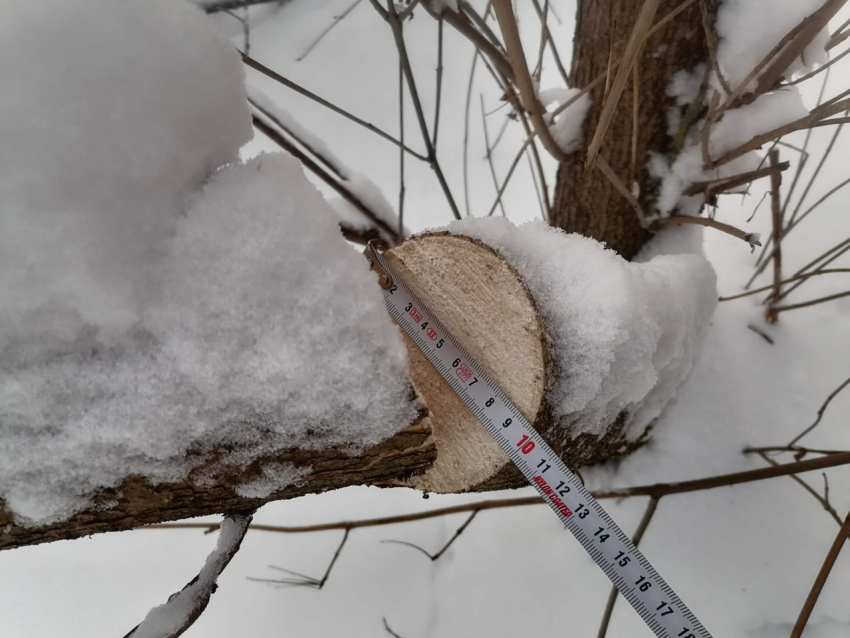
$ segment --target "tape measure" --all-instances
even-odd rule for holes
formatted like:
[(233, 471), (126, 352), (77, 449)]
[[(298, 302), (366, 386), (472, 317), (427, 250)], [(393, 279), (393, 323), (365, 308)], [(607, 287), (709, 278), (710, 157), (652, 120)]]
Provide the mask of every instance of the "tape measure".
[(377, 272), (387, 308), (390, 314), (420, 349), (551, 508), (657, 636), (664, 638), (711, 638), (710, 634), (601, 506), (481, 367), (393, 271), (380, 254), (379, 241), (371, 240), (364, 251), (372, 269)]

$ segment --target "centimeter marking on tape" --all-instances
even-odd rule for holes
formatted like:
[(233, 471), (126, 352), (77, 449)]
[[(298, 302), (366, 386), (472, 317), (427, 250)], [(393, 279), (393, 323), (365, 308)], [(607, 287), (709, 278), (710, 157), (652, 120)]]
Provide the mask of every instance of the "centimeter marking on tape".
[(642, 554), (495, 383), (394, 272), (377, 250), (377, 242), (370, 242), (364, 253), (372, 266), (378, 273), (388, 312), (417, 345), (551, 508), (657, 636), (664, 638), (712, 638), (708, 632)]

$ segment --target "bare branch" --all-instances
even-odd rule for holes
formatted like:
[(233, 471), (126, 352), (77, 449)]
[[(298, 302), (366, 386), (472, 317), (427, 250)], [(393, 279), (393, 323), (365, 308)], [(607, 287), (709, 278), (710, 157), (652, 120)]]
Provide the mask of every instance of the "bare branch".
[(320, 580), (291, 570), (270, 565), (269, 567), (289, 574), (295, 576), (295, 578), (276, 579), (269, 579), (248, 577), (248, 580), (288, 586), (299, 586), (310, 587), (321, 590), (328, 579), (334, 566), (338, 559), (348, 539), (350, 533), (350, 529), (345, 529), (343, 537), (334, 554), (324, 574)]
[(401, 142), (377, 127), (363, 120), (295, 83), (243, 53), (242, 56), (243, 62), (248, 66), (258, 71), (302, 95), (343, 116), (401, 148), (415, 157), (423, 161), (429, 161), (427, 157), (405, 146)]
[(846, 388), (850, 383), (850, 378), (848, 378), (835, 389), (827, 398), (818, 410), (816, 420), (799, 434), (790, 441), (788, 445), (793, 446), (800, 440), (810, 433), (821, 421), (825, 412), (832, 400)]
[[(596, 499), (618, 499), (647, 496), (659, 499), (666, 495), (688, 493), (770, 479), (782, 476), (836, 467), (850, 464), (850, 451), (826, 455), (820, 458), (800, 461), (772, 467), (720, 475), (688, 481), (629, 487), (591, 493)], [(539, 495), (527, 497), (481, 501), (407, 514), (377, 518), (335, 522), (302, 526), (253, 525), (252, 530), (283, 533), (310, 533), (330, 530), (363, 528), (411, 522), (458, 513), (534, 505), (546, 504)], [(144, 529), (200, 529), (214, 532), (218, 527), (217, 523), (165, 523), (139, 528)]]
[(228, 516), (222, 524), (224, 528), (220, 533), (216, 547), (208, 557), (201, 571), (179, 592), (172, 595), (166, 603), (152, 609), (141, 623), (123, 637), (130, 638), (138, 634), (160, 638), (176, 638), (184, 633), (200, 616), (206, 608), (212, 595), (216, 589), (216, 581), (238, 551), (252, 519), (252, 513)]
[(794, 304), (773, 307), (772, 311), (776, 313), (808, 307), (850, 296), (850, 291), (843, 292), (807, 301)]
[(346, 201), (367, 217), (380, 233), (392, 243), (396, 243), (399, 239), (397, 231), (385, 222), (350, 190), (345, 186), (344, 182), (334, 178), (298, 147), (287, 139), (273, 126), (263, 119), (260, 115), (268, 117), (266, 113), (255, 106), (256, 111), (252, 116), (253, 125), (265, 135), (285, 150), (300, 160), (304, 166), (339, 194)]
[(334, 16), (330, 25), (324, 29), (299, 57), (295, 58), (298, 63), (299, 62), (306, 58), (312, 51), (322, 40), (325, 36), (354, 10), (359, 5), (362, 0), (355, 0), (344, 12), (338, 15)]
[(549, 48), (565, 87), (570, 85), (569, 75), (564, 66), (548, 25), (549, 0), (546, 0), (545, 7), (542, 11), (538, 0), (532, 0), (537, 13), (545, 30), (545, 35)]
[[(644, 513), (632, 538), (632, 542), (636, 548), (641, 541), (655, 513), (659, 502), (658, 498), (651, 497), (648, 502)], [(605, 638), (617, 598), (619, 593), (617, 587), (612, 587), (608, 599), (603, 615), (598, 633), (596, 638)]]
[(471, 514), (466, 520), (455, 532), (445, 545), (435, 554), (431, 554), (422, 548), (414, 544), (405, 541), (387, 540), (381, 542), (385, 543), (390, 543), (408, 546), (417, 550), (427, 556), (433, 562), (437, 561), (450, 547), (470, 524), (480, 510), (473, 510)]
[(707, 199), (738, 187), (764, 177), (787, 170), (790, 166), (790, 162), (781, 162), (781, 163), (735, 175), (712, 180), (692, 183), (683, 193), (683, 195), (690, 196), (704, 194)]
[[(403, 25), (399, 15), (396, 11), (392, 0), (387, 0), (387, 10), (380, 14), (389, 25), (393, 34), (403, 71), (419, 125), (422, 137), (427, 150), (427, 160), (438, 180), (454, 217), (460, 221), (461, 216), (436, 156), (436, 152), (431, 140), (421, 102), (413, 75), (403, 33)], [(377, 7), (377, 0), (372, 0)]]
[[(808, 278), (824, 274), (845, 273), (850, 272), (850, 268), (838, 268), (836, 269), (826, 269), (820, 270), (810, 273), (805, 273), (796, 275), (781, 281), (781, 285)], [(735, 295), (726, 297), (719, 297), (717, 301), (724, 302), (754, 295), (774, 288), (774, 283), (766, 286)]]
[[(780, 198), (781, 172), (776, 171), (771, 174), (771, 203), (772, 225), (772, 236), (775, 247), (773, 253), (773, 285), (771, 297), (771, 305), (781, 297), (782, 275), (782, 264), (781, 241), (783, 220)], [(777, 150), (772, 150), (768, 155), (771, 167), (779, 166), (779, 154)], [(779, 315), (769, 306), (765, 317), (769, 323), (775, 323)]]
[(281, 0), (202, 0), (199, 4), (201, 9), (210, 14), (241, 8), (245, 8), (265, 4), (270, 4), (274, 2), (278, 2)]
[(755, 136), (748, 141), (726, 152), (719, 158), (711, 162), (706, 168), (716, 168), (760, 147), (764, 144), (793, 132), (808, 128), (820, 121), (850, 107), (850, 100), (845, 99), (818, 107), (807, 115), (792, 122)]
[(432, 134), (432, 144), (436, 150), (437, 146), (441, 107), (443, 69), (443, 42), (444, 22), (441, 16), (438, 20), (438, 55), (436, 72), (435, 105), (435, 109), (434, 122)]
[(850, 533), (850, 514), (849, 512), (829, 551), (801, 610), (796, 623), (789, 638), (800, 638), (804, 630), (813, 609), (836, 561)]
[[(493, 6), (505, 43), (516, 83), (519, 89), (519, 98), (523, 107), (529, 114), (534, 129), (548, 152), (559, 161), (564, 161), (568, 158), (555, 141), (543, 115), (544, 111), (539, 101), (526, 63), (525, 56), (516, 21), (513, 12), (511, 0), (493, 0)], [(655, 3), (659, 0), (648, 0)]]
[(711, 218), (691, 216), (672, 216), (658, 219), (649, 224), (649, 230), (656, 231), (670, 225), (687, 224), (700, 225), (713, 228), (743, 240), (752, 246), (756, 246), (760, 245), (758, 233), (749, 233), (728, 224), (723, 223)]
[[(826, 497), (822, 496), (805, 481), (798, 476), (792, 474), (788, 476), (802, 487), (821, 504), (821, 505), (840, 526), (842, 523), (841, 519), (836, 510), (830, 504)], [(780, 465), (772, 459), (764, 452), (759, 452), (759, 456), (767, 463), (773, 466)]]
[(402, 638), (401, 636), (391, 629), (385, 616), (383, 619), (383, 623), (385, 630), (388, 634), (394, 638)]
[(483, 94), (480, 94), (480, 104), (481, 116), (486, 152), (486, 157), (489, 167), (494, 187), (497, 191), (497, 196), (496, 200), (501, 208), (503, 216), (506, 216), (504, 207), (499, 190), (499, 184), (491, 152), (491, 148), (485, 110)]
[[(487, 215), (488, 217), (493, 215), (498, 205), (500, 205), (502, 197), (519, 162), (531, 142), (527, 139), (521, 147), (519, 152), (516, 155), (504, 179), (502, 184), (498, 189), (496, 197)], [(532, 169), (532, 175), (534, 172), (532, 167)]]

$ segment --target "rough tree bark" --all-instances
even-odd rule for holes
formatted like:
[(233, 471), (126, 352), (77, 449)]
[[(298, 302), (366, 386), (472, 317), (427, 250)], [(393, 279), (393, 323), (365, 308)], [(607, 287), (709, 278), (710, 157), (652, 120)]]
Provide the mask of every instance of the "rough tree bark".
[[(650, 152), (668, 153), (672, 140), (668, 133), (666, 115), (674, 102), (665, 94), (670, 78), (679, 70), (690, 70), (709, 59), (698, 0), (692, 4), (646, 41), (636, 63), (637, 83), (632, 76), (624, 90), (601, 148), (601, 154), (627, 187), (636, 182), (639, 190), (637, 198), (645, 213), (653, 209), (655, 187), (647, 169), (647, 157)], [(585, 167), (584, 154), (573, 154), (570, 161), (560, 164), (557, 176), (551, 223), (561, 228), (598, 239), (629, 260), (651, 236), (640, 224), (633, 208), (598, 169)], [(579, 0), (571, 77), (574, 86), (582, 88), (608, 69), (612, 56), (618, 57), (629, 37), (642, 4), (636, 1), (612, 0)], [(585, 143), (589, 142), (596, 130), (609, 83), (603, 82), (591, 91), (593, 103), (584, 124)], [(661, 0), (655, 18), (657, 22), (680, 5), (683, 0)]]
[[(450, 491), (494, 489), (522, 485), (522, 479), (440, 378), (412, 346), (412, 382), (426, 398), (426, 407), (416, 425), (401, 424), (398, 435), (353, 457), (340, 450), (309, 451), (292, 450), (255, 462), (247, 470), (226, 467), (213, 476), (214, 487), (199, 479), (213, 464), (203, 464), (184, 483), (153, 485), (138, 477), (129, 477), (117, 489), (104, 489), (90, 509), (64, 522), (36, 527), (21, 526), (0, 500), (0, 550), (200, 515), (248, 511), (265, 502), (354, 485), (413, 485), (427, 490)], [(546, 346), (533, 301), (514, 271), (490, 249), (465, 239), (432, 237), (400, 247), (392, 263), (414, 281), (416, 289), (502, 386), (538, 428), (546, 423)], [(640, 185), (639, 201), (647, 211), (652, 206), (653, 186), (646, 169), (647, 152), (665, 152), (670, 144), (665, 116), (670, 103), (664, 92), (672, 74), (708, 59), (699, 8), (696, 2), (646, 43), (639, 58), (637, 128), (632, 128), (634, 95), (626, 89), (601, 150), (608, 163), (627, 185), (635, 181)], [(629, 259), (651, 235), (639, 225), (633, 209), (598, 170), (585, 168), (582, 156), (577, 155), (559, 167), (551, 223), (603, 241)], [(626, 0), (580, 0), (572, 74), (574, 86), (583, 86), (607, 68), (612, 53), (616, 53), (628, 38), (642, 3)], [(260, 475), (265, 464), (277, 462), (313, 467), (304, 482), (259, 499), (241, 498), (234, 489)], [(470, 321), (468, 310), (451, 303), (452, 293), (484, 277), (491, 300), (512, 309), (502, 314), (499, 327)], [(573, 440), (558, 450), (573, 468), (623, 452), (620, 423), (615, 421), (605, 436), (591, 440)], [(588, 141), (594, 133), (604, 99), (604, 83), (592, 92), (593, 104), (583, 130)], [(510, 333), (508, 349), (488, 344), (481, 327)], [(421, 278), (422, 264), (440, 264), (437, 278)], [(677, 6), (681, 0), (662, 0), (656, 20)], [(460, 264), (473, 267), (471, 277), (458, 277)], [(504, 362), (522, 361), (525, 365), (504, 366)]]

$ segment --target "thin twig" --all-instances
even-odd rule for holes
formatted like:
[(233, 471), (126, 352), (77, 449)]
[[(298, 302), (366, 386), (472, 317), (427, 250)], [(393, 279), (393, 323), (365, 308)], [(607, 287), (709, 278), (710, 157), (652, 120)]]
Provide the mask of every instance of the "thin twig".
[(830, 394), (818, 410), (816, 420), (788, 443), (789, 446), (793, 446), (800, 440), (807, 435), (820, 423), (827, 408), (834, 398), (844, 390), (850, 383), (850, 377), (843, 382), (834, 390)]
[(717, 38), (711, 28), (707, 3), (706, 0), (700, 0), (700, 7), (703, 29), (709, 54), (711, 67), (714, 72), (726, 95), (730, 95), (732, 90), (721, 70), (717, 58)]
[(789, 445), (785, 446), (776, 446), (750, 447), (744, 448), (743, 453), (793, 453), (795, 460), (800, 460), (809, 454), (833, 455), (845, 452), (847, 450), (828, 450), (812, 448), (808, 448), (794, 445)]
[[(821, 495), (805, 481), (798, 476), (792, 474), (789, 477), (801, 486), (806, 491), (817, 500), (828, 514), (841, 526), (842, 520), (836, 511), (825, 497)], [(758, 454), (765, 462), (773, 466), (778, 466), (777, 462), (770, 458), (767, 454), (762, 452)]]
[(504, 53), (484, 34), (473, 24), (467, 12), (465, 4), (461, 3), (462, 12), (456, 13), (448, 9), (441, 14), (446, 22), (464, 36), (484, 55), (507, 77), (513, 77), (513, 72), (510, 63)]
[(636, 183), (636, 178), (638, 167), (638, 148), (640, 125), (640, 66), (639, 61), (636, 61), (631, 75), (632, 79), (632, 127), (630, 139), (630, 158), (629, 181), (630, 185)]
[[(550, 9), (550, 5), (549, 0), (546, 0), (545, 7), (545, 11), (542, 11), (538, 0), (533, 0), (534, 7), (538, 15), (545, 30), (545, 35), (549, 48), (565, 87), (570, 85), (569, 75), (564, 66), (553, 37), (548, 25), (548, 13)], [(554, 16), (554, 9), (552, 13)]]
[(672, 216), (658, 219), (650, 223), (649, 230), (656, 231), (664, 227), (672, 225), (683, 224), (701, 225), (719, 230), (747, 242), (750, 246), (756, 246), (761, 245), (759, 239), (758, 233), (749, 233), (735, 227), (707, 217), (683, 216)]
[(707, 168), (713, 169), (740, 157), (751, 151), (756, 149), (767, 143), (790, 133), (808, 128), (819, 121), (838, 113), (850, 107), (850, 100), (845, 99), (815, 109), (807, 115), (794, 121), (753, 137), (748, 141), (724, 153), (720, 158), (713, 160)]
[(415, 544), (403, 541), (391, 540), (385, 540), (381, 543), (387, 543), (398, 544), (410, 547), (417, 550), (427, 556), (432, 562), (436, 562), (450, 547), (470, 524), (480, 510), (473, 510), (471, 514), (466, 520), (455, 532), (443, 547), (436, 553), (432, 554)]
[(535, 85), (539, 87), (543, 68), (543, 59), (549, 34), (546, 28), (546, 20), (548, 16), (549, 0), (546, 0), (542, 13), (538, 13), (541, 27), (541, 31), (539, 39), (538, 54), (537, 60), (532, 75)]
[(345, 18), (359, 5), (362, 0), (355, 0), (353, 4), (351, 5), (342, 13), (333, 17), (331, 24), (324, 29), (319, 35), (295, 61), (299, 62), (306, 58), (312, 51), (322, 40), (325, 36)]
[(272, 111), (259, 100), (249, 92), (247, 100), (250, 106), (278, 129), (302, 147), (321, 164), (330, 171), (337, 180), (349, 181), (351, 176), (349, 169), (330, 153), (325, 152), (309, 139), (303, 139), (304, 135), (300, 136), (291, 123), (284, 122), (278, 114)]
[[(512, 6), (511, 0), (493, 0), (494, 11), (503, 37), (514, 76), (519, 92), (519, 99), (523, 107), (529, 114), (534, 130), (548, 152), (558, 161), (565, 161), (567, 156), (555, 141), (549, 128), (544, 118), (544, 110), (539, 101), (527, 66), (524, 52)], [(659, 0), (647, 0), (652, 3)]]
[(402, 638), (401, 636), (391, 629), (385, 616), (383, 619), (383, 624), (386, 631), (389, 634), (394, 638)]
[(690, 196), (703, 194), (707, 200), (714, 196), (767, 176), (771, 176), (774, 173), (783, 171), (790, 167), (790, 162), (783, 162), (773, 166), (765, 167), (731, 176), (719, 178), (707, 181), (695, 182), (683, 191), (683, 195)]
[(800, 638), (833, 567), (850, 533), (850, 513), (848, 513), (821, 567), (809, 594), (806, 599), (789, 638)]
[(772, 311), (776, 313), (808, 307), (850, 296), (850, 291), (843, 292), (799, 303), (773, 307)]
[(250, 55), (250, 23), (248, 17), (248, 7), (244, 8), (245, 15), (241, 17), (236, 14), (231, 10), (224, 10), (223, 12), (241, 23), (243, 28), (243, 49), (246, 55)]
[[(781, 172), (776, 171), (771, 174), (771, 202), (772, 224), (772, 235), (775, 248), (773, 252), (773, 285), (771, 297), (771, 305), (766, 312), (766, 320), (770, 323), (775, 323), (778, 318), (778, 314), (774, 312), (772, 305), (781, 297), (782, 275), (782, 256), (781, 247), (782, 225), (782, 211), (780, 198)], [(779, 166), (779, 154), (778, 150), (771, 150), (768, 156), (771, 167)]]
[[(454, 217), (460, 221), (461, 216), (444, 175), (436, 154), (426, 122), (422, 105), (416, 85), (411, 66), (403, 33), (402, 23), (392, 0), (387, 0), (387, 10), (382, 14), (392, 31), (401, 64), (403, 69), (411, 99), (413, 103), (421, 134), (427, 150), (427, 160), (435, 174)], [(377, 0), (373, 0), (373, 4), (377, 4)]]
[(539, 155), (536, 151), (536, 147), (533, 143), (533, 139), (528, 138), (526, 141), (527, 145), (525, 155), (528, 162), (529, 172), (531, 176), (535, 191), (536, 196), (541, 214), (541, 219), (547, 222), (549, 221), (549, 214), (546, 201), (543, 199), (545, 194), (548, 201), (548, 194), (543, 193), (545, 189), (539, 184), (537, 173), (534, 162), (532, 158)]
[[(824, 274), (845, 273), (850, 272), (850, 268), (838, 268), (836, 269), (828, 269), (820, 270), (810, 273), (805, 273), (793, 276), (783, 280), (779, 283), (782, 285)], [(732, 296), (718, 298), (719, 302), (729, 301), (757, 294), (774, 288), (774, 284), (770, 284), (765, 286)]]
[(828, 23), (848, 0), (826, 0), (818, 9), (798, 23), (792, 31), (794, 35), (787, 43), (760, 75), (755, 93), (760, 94), (772, 90), (787, 72), (787, 70), (797, 58), (803, 56), (805, 51), (821, 31), (825, 29)]
[(471, 102), (473, 83), (476, 67), (480, 54), (477, 48), (473, 55), (467, 88), (465, 107), (463, 144), (463, 177), (464, 193), (466, 212), (468, 217), (471, 213), (469, 190), (469, 163), (468, 159), (469, 143), (469, 126)]
[(338, 559), (348, 539), (350, 533), (350, 529), (345, 529), (343, 537), (334, 554), (322, 578), (318, 579), (287, 569), (271, 565), (269, 567), (295, 576), (298, 578), (290, 579), (269, 579), (248, 577), (248, 580), (256, 582), (264, 582), (281, 585), (310, 587), (321, 590), (328, 579), (334, 566)]
[(774, 345), (775, 343), (774, 339), (761, 328), (753, 323), (748, 323), (747, 328), (752, 331), (758, 335), (764, 340), (771, 345)]
[(486, 58), (482, 58), (485, 67), (491, 75), (504, 91), (507, 100), (513, 107), (526, 135), (526, 139), (531, 141), (527, 149), (531, 155), (536, 172), (535, 182), (539, 181), (538, 198), (543, 202), (541, 206), (541, 213), (544, 220), (549, 221), (551, 209), (551, 202), (540, 152), (537, 147), (536, 140), (532, 134), (533, 130), (528, 118), (521, 105), (518, 97), (508, 79), (499, 75), (495, 69), (491, 66)]
[(423, 161), (428, 161), (427, 157), (405, 146), (401, 142), (371, 123), (367, 122), (295, 83), (243, 53), (242, 60), (248, 66), (304, 96), (356, 123), (386, 140), (402, 148), (416, 158)]
[[(651, 497), (648, 502), (644, 513), (632, 538), (633, 545), (637, 547), (641, 541), (655, 513), (659, 502), (658, 498)], [(598, 633), (596, 638), (605, 638), (616, 601), (619, 593), (617, 587), (612, 587), (608, 599), (603, 615)]]
[[(838, 62), (849, 54), (850, 54), (850, 47), (838, 55), (832, 58), (826, 63), (820, 66), (813, 71), (792, 81), (786, 82), (781, 86), (787, 87), (796, 85), (809, 80), (822, 72), (829, 70), (831, 66)], [(848, 31), (846, 35), (850, 35), (850, 31)]]
[[(831, 248), (811, 262), (799, 270), (794, 275), (798, 275), (806, 271), (822, 260), (826, 260), (813, 272), (819, 272), (824, 271), (826, 266), (833, 262), (850, 250), (850, 238), (847, 238)], [(804, 283), (804, 280), (800, 280), (782, 292), (781, 298), (785, 298), (797, 288)]]
[(494, 164), (491, 152), (491, 148), (485, 111), (483, 94), (480, 94), (480, 104), (481, 116), (486, 152), (486, 157), (494, 186), (497, 192), (497, 200), (502, 212), (502, 216), (506, 216), (504, 205), (499, 190), (499, 183)]
[[(404, 238), (404, 228), (403, 224), (405, 195), (405, 153), (401, 148), (399, 151), (399, 195), (398, 218), (398, 236), (401, 242)], [(402, 144), (404, 143), (405, 124), (404, 123), (404, 82), (403, 71), (401, 63), (399, 61), (398, 70), (398, 93), (399, 137)]]
[[(502, 197), (519, 162), (531, 142), (526, 140), (515, 157), (504, 179), (502, 184), (498, 189), (496, 197), (487, 215), (488, 217), (493, 215), (496, 209), (501, 203)], [(532, 168), (532, 176), (534, 176), (533, 166)]]
[[(592, 492), (596, 499), (617, 499), (647, 496), (658, 498), (668, 495), (688, 493), (770, 479), (793, 474), (826, 469), (850, 464), (850, 451), (776, 466), (714, 476), (682, 482), (663, 483)], [(545, 504), (540, 496), (534, 496), (482, 501), (452, 506), (421, 512), (377, 518), (335, 522), (301, 526), (253, 525), (252, 530), (283, 533), (309, 533), (333, 530), (372, 527), (411, 522), (458, 513)], [(218, 529), (218, 523), (165, 523), (143, 527), (139, 529), (201, 529), (211, 531)]]
[(241, 8), (246, 8), (253, 6), (264, 4), (270, 4), (274, 2), (279, 2), (279, 0), (223, 0), (215, 1), (207, 0), (199, 3), (201, 9), (210, 14)]
[(828, 145), (819, 160), (818, 165), (809, 180), (803, 193), (798, 200), (797, 204), (790, 217), (789, 223), (793, 223), (796, 219), (800, 209), (802, 206), (817, 177), (821, 174), (822, 169), (830, 155), (843, 128), (843, 125), (839, 124), (838, 128), (835, 129)]
[(395, 243), (399, 240), (396, 229), (391, 227), (345, 186), (345, 183), (334, 178), (298, 147), (285, 138), (282, 134), (271, 125), (262, 119), (257, 113), (252, 113), (252, 119), (253, 125), (271, 140), (301, 161), (303, 165), (339, 194), (342, 198), (353, 206), (365, 216), (376, 226), (390, 243)]
[(438, 53), (436, 73), (435, 104), (434, 124), (432, 134), (432, 145), (436, 150), (437, 146), (441, 107), (443, 69), (443, 40), (444, 22), (441, 16), (438, 20)]

